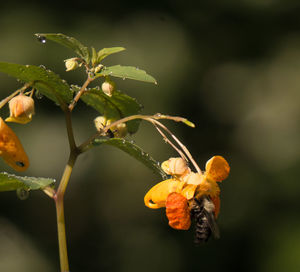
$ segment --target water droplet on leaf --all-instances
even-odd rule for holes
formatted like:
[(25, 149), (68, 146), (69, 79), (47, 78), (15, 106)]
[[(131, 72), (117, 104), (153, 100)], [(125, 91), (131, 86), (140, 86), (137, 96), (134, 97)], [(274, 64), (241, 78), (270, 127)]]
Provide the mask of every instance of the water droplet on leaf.
[(29, 190), (22, 188), (18, 188), (16, 191), (17, 197), (21, 200), (26, 200), (29, 196)]
[(37, 40), (43, 44), (45, 44), (47, 40), (45, 39), (47, 38), (41, 35), (37, 35)]

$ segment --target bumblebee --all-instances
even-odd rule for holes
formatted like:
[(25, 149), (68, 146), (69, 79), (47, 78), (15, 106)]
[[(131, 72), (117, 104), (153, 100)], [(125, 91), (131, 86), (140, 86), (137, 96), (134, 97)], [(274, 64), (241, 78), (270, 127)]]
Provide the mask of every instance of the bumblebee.
[(208, 241), (208, 240), (212, 234), (216, 239), (220, 237), (219, 229), (216, 222), (215, 217), (215, 206), (210, 197), (206, 196), (202, 196), (202, 197), (198, 199), (195, 196), (190, 202), (190, 208), (191, 216), (195, 223), (195, 236), (194, 240), (195, 244), (202, 244)]

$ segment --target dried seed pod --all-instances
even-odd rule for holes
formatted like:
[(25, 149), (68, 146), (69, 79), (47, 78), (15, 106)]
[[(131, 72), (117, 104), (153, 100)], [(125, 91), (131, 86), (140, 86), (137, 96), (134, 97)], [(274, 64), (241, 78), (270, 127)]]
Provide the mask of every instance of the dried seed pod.
[(4, 121), (10, 122), (14, 122), (18, 123), (25, 124), (31, 121), (34, 113), (34, 101), (31, 97), (21, 94), (19, 94), (10, 100), (9, 102), (10, 116)]
[(0, 156), (2, 156), (5, 162), (10, 166), (17, 171), (23, 171), (27, 169), (29, 165), (29, 160), (26, 154), (20, 141), (17, 136), (7, 125), (0, 116)]
[(190, 170), (185, 160), (180, 157), (175, 157), (177, 158), (171, 158), (168, 160), (163, 162), (161, 166), (161, 167), (166, 174), (180, 177), (181, 176), (185, 175), (190, 172)]
[(189, 229), (191, 224), (191, 220), (190, 211), (188, 205), (188, 201), (185, 197), (178, 193), (174, 192), (170, 194), (169, 194), (166, 201), (166, 214), (169, 221), (169, 225), (173, 228), (179, 230), (187, 230)]

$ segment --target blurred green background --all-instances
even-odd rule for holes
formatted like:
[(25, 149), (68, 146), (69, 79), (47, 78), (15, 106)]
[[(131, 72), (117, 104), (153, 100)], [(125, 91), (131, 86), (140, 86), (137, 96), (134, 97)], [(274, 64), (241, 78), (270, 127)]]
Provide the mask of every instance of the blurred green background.
[[(300, 223), (299, 210), (300, 187), (298, 178), (300, 170), (300, 2), (294, 0), (190, 1), (157, 1), (137, 2), (123, 1), (49, 2), (27, 1), (21, 4), (13, 0), (0, 3), (0, 60), (25, 64), (44, 65), (58, 73), (71, 84), (82, 84), (85, 75), (79, 71), (66, 73), (63, 60), (72, 57), (72, 52), (53, 43), (39, 44), (32, 34), (39, 32), (59, 32), (75, 37), (87, 45), (97, 47), (125, 46), (127, 50), (105, 60), (105, 64), (133, 65), (145, 70), (158, 80), (159, 86), (127, 80), (115, 80), (119, 89), (136, 98), (145, 106), (143, 113), (150, 114), (159, 112), (186, 117), (197, 125), (195, 129), (170, 122), (165, 122), (187, 146), (202, 169), (209, 158), (216, 154), (223, 155), (231, 165), (230, 177), (221, 184), (221, 211), (218, 221), (221, 232), (221, 240), (211, 240), (204, 246), (196, 247), (193, 243), (193, 231), (181, 232), (168, 227), (164, 209), (151, 210), (143, 206), (144, 193), (161, 179), (131, 157), (112, 147), (99, 147), (81, 156), (72, 175), (65, 201), (70, 267), (71, 271), (152, 271), (257, 271), (261, 272), (300, 271)], [(59, 266), (54, 203), (42, 192), (32, 192), (26, 201), (19, 200), (14, 192), (7, 192), (0, 195), (0, 271), (45, 272), (59, 271)], [(68, 147), (63, 115), (53, 103), (44, 98), (36, 101), (36, 115), (28, 126), (10, 125), (20, 137), (31, 161), (31, 167), (23, 175), (52, 177), (59, 180), (68, 156)], [(149, 124), (142, 123), (140, 130), (132, 139), (158, 160), (162, 161), (176, 154)], [(98, 114), (79, 103), (74, 112), (74, 124), (77, 143), (94, 133), (93, 120)], [(13, 78), (0, 74), (2, 99), (21, 85)], [(0, 161), (2, 171), (13, 171)], [(1, 110), (1, 116), (7, 116), (8, 108)]]

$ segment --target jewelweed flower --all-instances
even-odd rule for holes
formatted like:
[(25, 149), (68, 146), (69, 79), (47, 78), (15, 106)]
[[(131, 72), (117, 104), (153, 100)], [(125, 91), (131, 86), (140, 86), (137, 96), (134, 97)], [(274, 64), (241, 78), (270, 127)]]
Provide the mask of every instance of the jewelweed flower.
[(34, 101), (31, 97), (21, 94), (20, 94), (12, 98), (9, 102), (10, 116), (4, 120), (7, 122), (14, 122), (18, 123), (25, 124), (31, 121), (34, 113)]
[[(204, 173), (193, 173), (189, 168), (185, 167), (182, 168), (183, 163), (178, 161), (177, 164), (181, 166), (177, 168), (185, 171), (179, 171), (182, 175), (178, 174), (174, 169), (170, 172), (171, 166), (170, 160), (162, 163), (162, 169), (168, 174), (172, 173), (173, 177), (170, 179), (165, 180), (152, 187), (146, 194), (144, 198), (144, 202), (147, 207), (154, 209), (166, 207), (166, 214), (169, 220), (169, 224), (172, 228), (186, 230), (190, 228), (191, 214), (194, 205), (193, 203), (196, 198), (198, 202), (203, 199), (211, 205), (208, 210), (214, 214), (214, 218), (218, 217), (220, 206), (220, 189), (217, 183), (222, 181), (228, 177), (230, 169), (228, 162), (221, 156), (213, 156), (206, 164), (206, 168)], [(175, 159), (173, 161), (175, 166), (176, 164)]]
[(0, 155), (4, 160), (7, 164), (17, 171), (24, 171), (28, 168), (29, 164), (29, 160), (19, 139), (12, 129), (8, 127), (1, 117), (0, 118)]

